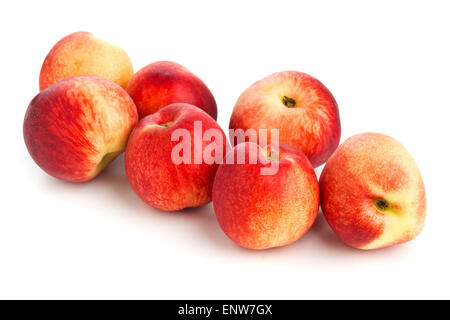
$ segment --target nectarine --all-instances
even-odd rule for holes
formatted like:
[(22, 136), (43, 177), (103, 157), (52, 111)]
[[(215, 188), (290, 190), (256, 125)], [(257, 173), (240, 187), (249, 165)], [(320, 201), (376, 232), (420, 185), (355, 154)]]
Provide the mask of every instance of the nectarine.
[(26, 113), (23, 126), (24, 139), (29, 152), (36, 163), (47, 173), (57, 178), (68, 181), (79, 182), (90, 180), (102, 171), (105, 166), (124, 150), (130, 133), (138, 119), (137, 110), (132, 100), (123, 88), (108, 80), (93, 76), (78, 76), (65, 79), (40, 92), (31, 102)]
[[(238, 145), (229, 152), (235, 154), (231, 157), (227, 154), (227, 162), (220, 165), (215, 177), (213, 189), (213, 203), (217, 219), (221, 228), (228, 237), (241, 246), (252, 249), (264, 249), (287, 245), (299, 239), (312, 225), (316, 217), (319, 206), (319, 187), (315, 173), (310, 163), (304, 154), (297, 150), (287, 146), (271, 144), (263, 148), (251, 142), (245, 142)], [(261, 175), (263, 168), (271, 166), (273, 161), (277, 161), (278, 169), (276, 173), (271, 175)], [(228, 162), (230, 158), (238, 159), (240, 154), (245, 154), (246, 163)], [(256, 163), (251, 163), (252, 152), (257, 158)]]
[(156, 208), (167, 211), (174, 211), (189, 207), (195, 207), (203, 205), (211, 201), (212, 185), (217, 168), (226, 153), (227, 143), (225, 135), (215, 120), (202, 110), (194, 106), (183, 103), (176, 103), (165, 107), (153, 114), (145, 117), (141, 120), (131, 134), (125, 155), (126, 174), (133, 189), (146, 203)]
[(100, 39), (88, 32), (76, 32), (65, 37), (55, 44), (46, 57), (41, 69), (39, 81), (40, 85), (40, 90), (44, 90), (51, 85), (61, 80), (72, 76), (87, 75), (92, 75), (101, 77), (112, 81), (125, 89), (133, 73), (133, 68), (130, 58), (124, 50)]
[(329, 159), (323, 170), (320, 178), (321, 204), (323, 212), (328, 222), (337, 235), (346, 243), (351, 246), (362, 249), (374, 249), (390, 246), (412, 240), (421, 232), (425, 221), (426, 204), (424, 184), (417, 166), (413, 158), (401, 144), (392, 138), (378, 133), (364, 133), (352, 137), (346, 140)]
[[(279, 143), (289, 145), (302, 151), (308, 158), (314, 167), (323, 164), (338, 146), (341, 132), (338, 106), (331, 92), (319, 81), (313, 77), (304, 73), (293, 71), (286, 71), (273, 74), (253, 84), (241, 94), (234, 108), (230, 121), (229, 128), (234, 130), (241, 129), (245, 131), (249, 129), (268, 129), (279, 129)], [(235, 145), (235, 140), (230, 142)]]
[(137, 72), (131, 79), (128, 85), (127, 90), (137, 106), (140, 118), (154, 113), (160, 109), (170, 104), (177, 103), (185, 103), (193, 105), (207, 112), (212, 118), (217, 119), (217, 107), (216, 102), (211, 92), (205, 84), (194, 74), (184, 67), (176, 63), (167, 61), (160, 61), (148, 65)]

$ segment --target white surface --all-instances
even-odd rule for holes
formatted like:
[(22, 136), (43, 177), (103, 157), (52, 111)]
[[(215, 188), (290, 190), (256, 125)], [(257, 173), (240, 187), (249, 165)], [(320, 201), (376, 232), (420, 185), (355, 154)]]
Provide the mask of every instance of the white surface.
[[(0, 28), (2, 43), (0, 54), (2, 126), (0, 241), (0, 298), (343, 298), (450, 298), (449, 209), (449, 177), (447, 167), (449, 157), (450, 63), (449, 20), (450, 5), (448, 1), (379, 1), (371, 3), (359, 1), (316, 1), (303, 4), (299, 1), (179, 1), (111, 1), (55, 1), (3, 2), (0, 9)], [(23, 141), (22, 122), (28, 104), (38, 91), (38, 75), (45, 56), (56, 41), (67, 34), (81, 30), (91, 31), (101, 38), (125, 48), (137, 70), (155, 60), (172, 60), (184, 65), (205, 81), (215, 96), (219, 109), (219, 123), (225, 130), (236, 99), (251, 83), (273, 72), (289, 69), (307, 72), (321, 80), (333, 93), (340, 107), (343, 140), (357, 132), (376, 131), (390, 135), (404, 144), (416, 159), (425, 181), (428, 205), (426, 226), (422, 234), (411, 243), (387, 249), (365, 252), (347, 247), (338, 240), (321, 216), (309, 232), (295, 244), (282, 248), (259, 252), (242, 249), (226, 238), (216, 222), (211, 205), (175, 214), (160, 212), (149, 207), (136, 196), (126, 180), (122, 156), (94, 181), (82, 184), (62, 183), (43, 173), (29, 157)]]

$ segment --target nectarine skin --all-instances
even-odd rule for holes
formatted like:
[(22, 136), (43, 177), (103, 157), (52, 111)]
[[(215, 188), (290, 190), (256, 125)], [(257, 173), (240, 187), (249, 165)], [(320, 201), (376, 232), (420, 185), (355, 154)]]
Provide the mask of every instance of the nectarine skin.
[(40, 90), (43, 90), (60, 80), (74, 76), (85, 75), (89, 75), (98, 76), (112, 81), (125, 89), (133, 73), (133, 69), (131, 61), (129, 57), (123, 49), (99, 39), (89, 32), (75, 32), (65, 37), (55, 44), (46, 57), (42, 66), (39, 80), (40, 86)]
[[(194, 152), (201, 152), (212, 143), (217, 144), (221, 151), (221, 161), (226, 153), (227, 143), (225, 135), (217, 123), (204, 111), (194, 106), (183, 103), (177, 103), (164, 107), (155, 113), (140, 120), (130, 137), (125, 155), (125, 164), (127, 177), (134, 191), (149, 205), (164, 211), (174, 211), (189, 207), (198, 207), (211, 201), (212, 186), (218, 163), (208, 164), (202, 161), (196, 165), (194, 159)], [(175, 164), (172, 160), (172, 150), (179, 142), (171, 141), (172, 133), (178, 129), (186, 129), (191, 135), (191, 163), (185, 163)], [(209, 142), (201, 140), (198, 145), (194, 142), (195, 134), (195, 125), (196, 121), (201, 121), (202, 128), (201, 135), (208, 129), (216, 129), (222, 137), (223, 143), (219, 143), (219, 141)]]
[(308, 158), (313, 166), (316, 167), (324, 163), (339, 145), (341, 132), (339, 112), (337, 104), (332, 94), (320, 81), (305, 73), (294, 71), (286, 71), (273, 74), (255, 83), (242, 93), (236, 103), (230, 120), (229, 129), (241, 129), (245, 131), (249, 129), (279, 129), (279, 143), (292, 146), (302, 151)]
[(426, 211), (426, 201), (424, 184), (414, 159), (402, 145), (391, 137), (376, 133), (364, 133), (352, 137), (346, 140), (329, 159), (323, 170), (320, 178), (321, 204), (323, 212), (332, 229), (344, 242), (353, 247), (363, 249), (373, 249), (386, 247), (412, 240), (420, 233), (424, 226)]
[(193, 105), (205, 111), (213, 118), (217, 121), (217, 107), (216, 102), (211, 92), (205, 84), (194, 74), (184, 67), (176, 63), (167, 61), (160, 61), (148, 65), (137, 72), (131, 79), (127, 87), (127, 91), (133, 99), (138, 109), (140, 119), (147, 116), (170, 104), (177, 103), (185, 103)]
[(102, 78), (91, 76), (78, 76), (65, 79), (42, 91), (32, 100), (27, 110), (24, 121), (23, 130), (25, 142), (29, 152), (33, 159), (45, 172), (59, 179), (74, 182), (80, 182), (92, 179), (111, 161), (125, 149), (128, 137), (138, 118), (136, 107), (126, 91), (111, 81)]
[[(316, 218), (319, 206), (319, 186), (314, 170), (305, 155), (296, 149), (286, 146), (273, 144), (262, 148), (257, 146), (259, 161), (255, 164), (236, 164), (225, 163), (221, 165), (217, 171), (213, 188), (213, 203), (217, 219), (221, 228), (228, 237), (240, 246), (251, 249), (265, 249), (287, 245), (299, 239), (311, 226)], [(269, 149), (279, 154), (279, 169), (275, 175), (261, 175), (261, 168), (270, 165), (261, 161), (266, 158)], [(238, 153), (245, 152), (246, 159), (249, 159), (252, 142), (238, 144), (232, 151), (236, 160)]]

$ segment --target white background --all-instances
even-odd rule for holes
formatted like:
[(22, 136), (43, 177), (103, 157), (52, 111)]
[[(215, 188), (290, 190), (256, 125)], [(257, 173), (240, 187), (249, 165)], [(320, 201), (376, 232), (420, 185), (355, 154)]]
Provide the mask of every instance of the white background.
[[(0, 9), (1, 51), (0, 102), (2, 117), (0, 240), (0, 298), (295, 298), (449, 298), (450, 272), (449, 234), (450, 224), (448, 163), (449, 159), (450, 73), (450, 6), (448, 1), (281, 1), (77, 1), (2, 1)], [(290, 246), (264, 251), (251, 251), (238, 247), (223, 234), (218, 225), (211, 205), (176, 213), (160, 212), (148, 206), (137, 197), (126, 181), (122, 156), (92, 182), (80, 184), (60, 182), (41, 171), (27, 154), (22, 135), (22, 122), (28, 104), (38, 92), (38, 78), (41, 65), (50, 48), (63, 36), (79, 30), (91, 31), (101, 38), (124, 48), (130, 56), (136, 70), (156, 60), (172, 60), (185, 66), (204, 80), (215, 96), (219, 110), (219, 124), (226, 130), (236, 98), (253, 82), (271, 73), (284, 70), (299, 70), (317, 77), (331, 90), (339, 104), (342, 124), (342, 140), (357, 133), (375, 131), (387, 134), (402, 142), (415, 158), (425, 181), (428, 205), (426, 226), (422, 234), (410, 243), (391, 248), (368, 252), (348, 248), (333, 234), (321, 214), (312, 229), (302, 238)]]

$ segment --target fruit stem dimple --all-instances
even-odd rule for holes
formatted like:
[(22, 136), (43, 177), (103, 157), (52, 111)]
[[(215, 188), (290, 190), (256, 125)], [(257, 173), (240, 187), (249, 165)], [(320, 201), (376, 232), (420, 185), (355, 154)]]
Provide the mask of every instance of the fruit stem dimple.
[(104, 154), (104, 155), (99, 163), (97, 164), (96, 169), (97, 170), (101, 170), (107, 166), (119, 153), (120, 155), (120, 151), (116, 152), (111, 152)]
[(389, 202), (383, 199), (376, 199), (374, 202), (376, 207), (381, 211), (385, 211), (389, 209), (390, 207)]
[(274, 153), (276, 153), (272, 150), (268, 150), (267, 158), (269, 161), (273, 161), (275, 160), (274, 157)]
[(168, 127), (172, 125), (173, 123), (173, 121), (168, 121), (170, 122), (167, 122), (163, 124), (161, 124), (161, 126), (166, 127)]
[(296, 105), (296, 101), (292, 98), (285, 96), (283, 96), (281, 100), (282, 100), (282, 102), (286, 107), (291, 108), (295, 107)]

